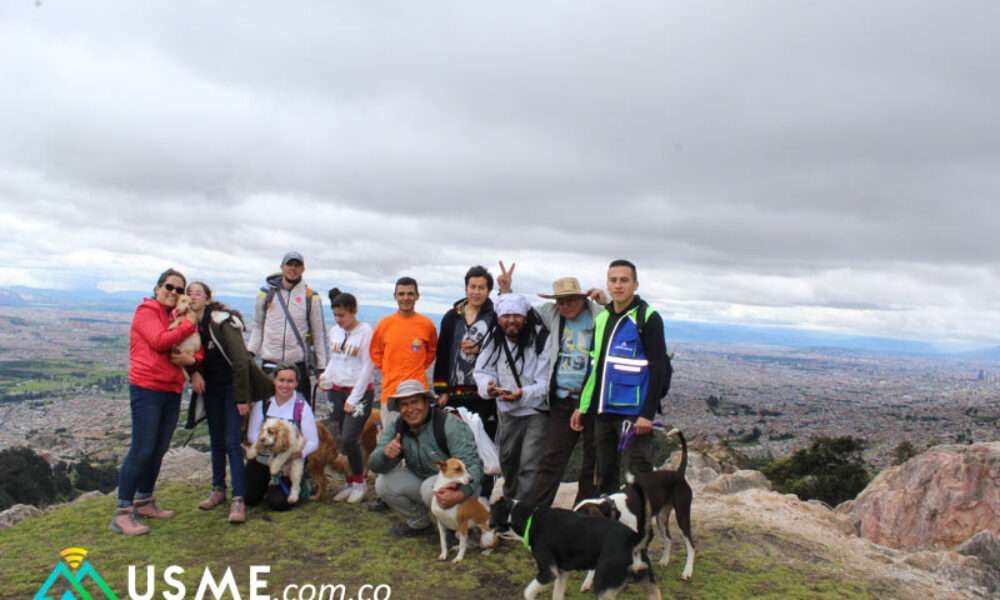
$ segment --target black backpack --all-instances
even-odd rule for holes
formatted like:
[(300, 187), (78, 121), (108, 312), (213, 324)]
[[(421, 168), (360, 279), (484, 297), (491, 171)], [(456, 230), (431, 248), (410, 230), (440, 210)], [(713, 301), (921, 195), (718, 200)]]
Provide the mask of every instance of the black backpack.
[[(664, 386), (658, 397), (661, 399), (667, 396), (671, 383), (673, 371), (672, 364), (672, 357), (671, 353), (667, 352), (664, 359), (666, 364), (665, 365), (666, 376)], [(647, 316), (647, 310), (651, 309), (643, 300), (638, 307), (636, 321), (636, 327), (641, 340)]]

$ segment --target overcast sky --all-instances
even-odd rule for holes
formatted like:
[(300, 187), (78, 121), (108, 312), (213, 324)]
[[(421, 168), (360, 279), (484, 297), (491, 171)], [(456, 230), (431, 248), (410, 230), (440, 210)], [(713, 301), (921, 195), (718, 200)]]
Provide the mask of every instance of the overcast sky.
[(576, 275), (585, 286), (603, 286), (608, 260), (627, 256), (639, 265), (640, 293), (671, 319), (792, 326), (989, 346), (1000, 340), (1000, 54), (996, 50), (1000, 3), (991, 1), (671, 2), (363, 2), (6, 0), (0, 11), (0, 285), (137, 291), (137, 300), (168, 265), (215, 285), (218, 295), (252, 294), (290, 248), (306, 255), (306, 281), (324, 291), (334, 283), (368, 303), (391, 303), (392, 282), (402, 274), (418, 278), (423, 296), (417, 308), (436, 313), (463, 294), (462, 277), (469, 265), (516, 262), (515, 290), (544, 292), (556, 277)]

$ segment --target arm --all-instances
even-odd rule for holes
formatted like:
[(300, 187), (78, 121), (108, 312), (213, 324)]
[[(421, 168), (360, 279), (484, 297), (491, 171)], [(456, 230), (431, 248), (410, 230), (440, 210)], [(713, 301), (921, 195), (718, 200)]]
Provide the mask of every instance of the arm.
[(263, 410), (263, 403), (259, 401), (253, 404), (250, 415), (247, 432), (247, 440), (252, 445), (256, 442), (259, 436), (260, 429), (264, 419), (262, 412)]
[(384, 334), (383, 319), (375, 328), (371, 341), (369, 355), (375, 367), (381, 370), (383, 369), (384, 347), (384, 342), (383, 338)]
[(426, 349), (426, 355), (424, 365), (425, 370), (428, 368), (434, 363), (437, 351), (438, 338), (437, 331), (433, 323), (427, 318), (427, 323), (428, 337)]
[(647, 358), (649, 362), (649, 377), (646, 397), (640, 411), (640, 416), (649, 420), (653, 420), (660, 407), (660, 394), (667, 380), (666, 355), (666, 344), (662, 319), (658, 312), (653, 312), (647, 321), (643, 330), (641, 341), (645, 349)]
[(478, 355), (473, 373), (474, 378), (479, 396), (484, 399), (493, 399), (489, 394), (489, 383), (497, 384), (498, 376), (496, 365), (496, 360), (493, 360), (493, 356), (498, 350), (496, 349), (492, 339), (488, 337), (488, 340)]
[(358, 358), (362, 362), (357, 381), (354, 383), (352, 391), (345, 402), (358, 408), (362, 403), (364, 395), (369, 384), (372, 382), (374, 370), (374, 364), (371, 359), (370, 354), (370, 346), (372, 338), (372, 331), (366, 327), (365, 332), (360, 340)]
[(312, 341), (315, 358), (315, 364), (316, 368), (321, 368), (327, 364), (328, 354), (328, 339), (323, 312), (322, 299), (319, 294), (314, 294), (312, 300), (309, 328), (312, 336)]
[(146, 306), (139, 306), (136, 311), (132, 324), (132, 329), (152, 348), (157, 352), (166, 353), (174, 346), (179, 344), (186, 338), (195, 332), (197, 328), (193, 322), (187, 318), (183, 319), (180, 326), (172, 330), (166, 329), (152, 307)]
[(383, 429), (379, 438), (378, 444), (369, 457), (368, 469), (373, 472), (383, 474), (388, 472), (397, 466), (402, 461), (402, 456), (391, 459), (385, 455), (385, 447), (392, 441), (396, 434), (396, 429), (399, 416)]
[(264, 290), (259, 290), (256, 298), (252, 326), (249, 339), (247, 346), (248, 351), (255, 356), (260, 354), (263, 338), (263, 332), (266, 308), (264, 304), (266, 293)]
[(449, 415), (445, 422), (445, 432), (451, 456), (462, 460), (468, 473), (472, 479), (470, 483), (462, 485), (458, 489), (464, 493), (466, 498), (472, 496), (481, 481), (483, 474), (483, 465), (478, 453), (474, 435), (470, 427), (456, 417)]
[(248, 359), (248, 355), (240, 329), (231, 321), (236, 318), (232, 316), (217, 327), (226, 354), (232, 362), (233, 399), (236, 404), (246, 404), (250, 402), (250, 388), (249, 381), (250, 377)]
[(551, 347), (554, 336), (548, 335), (541, 353), (537, 357), (530, 373), (525, 373), (522, 377), (522, 395), (519, 402), (523, 405), (544, 410), (548, 408), (549, 362)]
[(306, 439), (306, 444), (302, 451), (302, 458), (307, 457), (319, 447), (319, 439), (318, 432), (314, 415), (308, 403), (305, 403), (302, 410), (301, 421), (301, 430)]
[(433, 373), (433, 384), (435, 393), (439, 395), (447, 391), (451, 368), (451, 345), (454, 334), (454, 319), (451, 315), (455, 314), (455, 309), (450, 309), (442, 318), (440, 324), (440, 334), (437, 341), (436, 356), (440, 359), (435, 362)]

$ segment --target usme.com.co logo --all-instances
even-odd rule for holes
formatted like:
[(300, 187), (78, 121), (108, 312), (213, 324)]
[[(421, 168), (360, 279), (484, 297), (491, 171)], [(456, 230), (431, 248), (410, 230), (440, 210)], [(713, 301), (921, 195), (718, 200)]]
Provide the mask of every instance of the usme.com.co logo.
[(87, 551), (82, 548), (66, 548), (61, 553), (63, 560), (57, 564), (45, 582), (36, 594), (32, 600), (100, 600), (104, 599), (119, 600), (93, 566), (86, 559)]

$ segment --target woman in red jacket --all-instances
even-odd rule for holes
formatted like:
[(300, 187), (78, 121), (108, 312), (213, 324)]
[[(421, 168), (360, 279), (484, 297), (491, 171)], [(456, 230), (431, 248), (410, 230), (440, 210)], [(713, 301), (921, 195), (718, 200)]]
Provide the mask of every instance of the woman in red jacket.
[(196, 358), (172, 350), (196, 330), (195, 318), (190, 310), (177, 328), (169, 331), (170, 311), (176, 307), (178, 296), (184, 293), (186, 281), (182, 273), (170, 268), (160, 275), (152, 298), (147, 298), (136, 309), (130, 330), (129, 383), (132, 430), (131, 446), (120, 470), (117, 511), (110, 525), (112, 531), (129, 535), (140, 535), (148, 532), (150, 528), (139, 523), (137, 517), (165, 519), (173, 516), (174, 512), (158, 508), (152, 495), (163, 457), (168, 449), (179, 416), (180, 394), (186, 380), (181, 368), (195, 364)]

